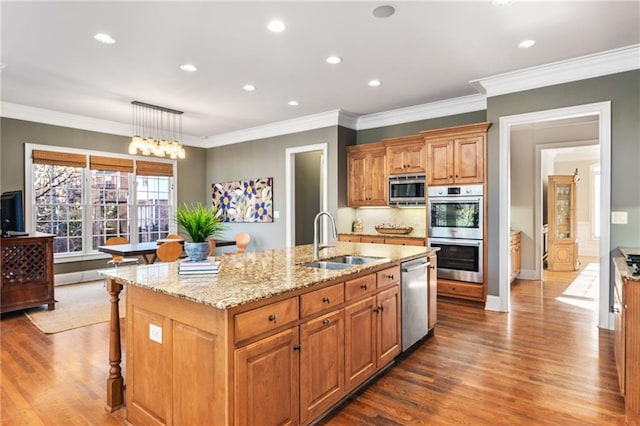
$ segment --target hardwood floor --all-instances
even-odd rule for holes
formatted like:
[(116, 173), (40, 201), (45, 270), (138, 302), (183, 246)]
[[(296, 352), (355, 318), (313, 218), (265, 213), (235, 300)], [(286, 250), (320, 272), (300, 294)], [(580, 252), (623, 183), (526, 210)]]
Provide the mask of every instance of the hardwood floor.
[[(568, 289), (582, 270), (576, 273), (547, 273), (544, 281), (515, 281), (512, 287), (512, 313), (506, 314), (485, 311), (476, 307), (440, 301), (435, 335), (403, 359), (374, 382), (349, 400), (322, 422), (326, 425), (589, 425), (624, 425), (623, 399), (619, 395), (613, 355), (613, 332), (597, 329), (597, 312), (589, 309), (584, 296)], [(1, 379), (1, 419), (3, 425), (103, 425), (124, 424), (124, 409), (110, 415), (104, 411), (107, 360), (108, 324), (104, 323), (52, 335), (43, 335), (21, 314), (10, 314), (2, 318)]]

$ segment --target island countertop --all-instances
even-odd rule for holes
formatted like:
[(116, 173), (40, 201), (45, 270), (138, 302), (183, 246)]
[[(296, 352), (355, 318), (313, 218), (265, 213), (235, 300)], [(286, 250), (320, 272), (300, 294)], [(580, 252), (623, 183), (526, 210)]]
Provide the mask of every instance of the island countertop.
[(378, 269), (385, 266), (427, 255), (433, 254), (438, 248), (379, 244), (337, 242), (335, 247), (321, 250), (320, 258), (325, 259), (342, 255), (352, 255), (385, 258), (389, 261), (379, 261), (338, 270), (321, 269), (300, 265), (312, 260), (312, 245), (307, 245), (233, 255), (218, 256), (214, 259), (221, 261), (219, 273), (210, 275), (178, 275), (178, 262), (125, 267), (103, 270), (100, 274), (126, 284), (133, 285), (221, 309), (227, 309), (348, 276), (362, 271)]

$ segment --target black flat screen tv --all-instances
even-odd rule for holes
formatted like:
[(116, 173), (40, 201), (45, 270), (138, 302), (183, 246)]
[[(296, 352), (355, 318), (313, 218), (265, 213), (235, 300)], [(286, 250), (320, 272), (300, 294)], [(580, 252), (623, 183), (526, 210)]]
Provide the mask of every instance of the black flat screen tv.
[(3, 192), (0, 198), (0, 212), (2, 233), (3, 237), (7, 235), (8, 231), (12, 231), (18, 233), (24, 233), (23, 195), (21, 190), (17, 190), (15, 191), (11, 191)]

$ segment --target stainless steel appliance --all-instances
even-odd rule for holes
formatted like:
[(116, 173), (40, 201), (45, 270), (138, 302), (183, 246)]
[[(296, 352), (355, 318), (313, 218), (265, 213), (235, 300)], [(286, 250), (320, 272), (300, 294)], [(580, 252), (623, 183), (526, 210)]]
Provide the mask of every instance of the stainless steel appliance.
[(405, 351), (428, 333), (428, 277), (427, 270), (429, 263), (425, 257), (401, 263), (402, 331), (402, 350)]
[(462, 185), (461, 186), (439, 187), (429, 187), (428, 196), (429, 221), (428, 226), (429, 237), (476, 239), (483, 239), (483, 185)]
[(440, 247), (438, 254), (438, 278), (477, 283), (483, 283), (483, 210), (483, 185), (469, 185), (430, 187), (428, 191), (428, 230), (429, 242), (432, 247)]
[(440, 247), (438, 254), (438, 265), (437, 274), (438, 278), (448, 279), (476, 283), (483, 283), (483, 240), (456, 239), (438, 238), (429, 238), (429, 243), (431, 247)]
[(414, 205), (416, 206), (425, 205), (425, 196), (426, 180), (424, 174), (420, 174), (416, 175), (393, 175), (388, 177), (388, 204), (391, 206), (397, 206), (402, 205), (409, 206)]

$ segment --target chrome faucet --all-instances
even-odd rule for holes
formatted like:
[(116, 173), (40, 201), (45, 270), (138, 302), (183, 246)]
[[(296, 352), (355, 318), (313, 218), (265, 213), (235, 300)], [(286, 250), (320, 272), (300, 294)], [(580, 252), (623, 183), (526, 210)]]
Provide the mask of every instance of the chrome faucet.
[(335, 220), (333, 216), (329, 212), (325, 211), (321, 211), (315, 216), (314, 221), (314, 231), (313, 254), (313, 261), (317, 261), (319, 256), (319, 251), (325, 248), (332, 247), (331, 245), (325, 244), (326, 245), (319, 244), (319, 240), (321, 239), (318, 234), (319, 230), (319, 219), (324, 215), (328, 216), (332, 225), (333, 233), (333, 237), (337, 239), (337, 229)]

